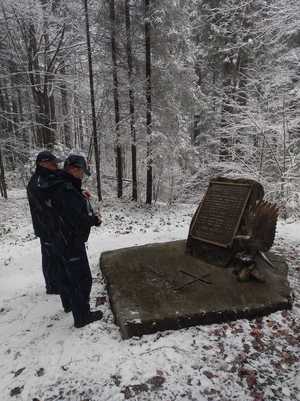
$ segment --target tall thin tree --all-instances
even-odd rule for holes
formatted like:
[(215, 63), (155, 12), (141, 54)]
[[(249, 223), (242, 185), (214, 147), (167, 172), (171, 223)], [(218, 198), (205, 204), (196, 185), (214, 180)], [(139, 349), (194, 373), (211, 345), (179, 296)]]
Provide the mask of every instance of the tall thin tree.
[(153, 183), (152, 174), (152, 116), (151, 79), (151, 36), (150, 13), (150, 0), (144, 0), (144, 18), (145, 40), (145, 59), (146, 81), (146, 119), (147, 141), (147, 172), (146, 195), (146, 203), (151, 205), (152, 201), (152, 187)]
[(60, 71), (62, 77), (60, 85), (61, 99), (62, 110), (63, 120), (63, 138), (66, 146), (70, 148), (72, 147), (71, 134), (71, 128), (68, 120), (69, 118), (69, 111), (68, 92), (67, 87), (65, 81), (66, 72), (66, 68), (64, 60), (63, 59), (61, 63), (62, 65)]
[(115, 119), (116, 143), (115, 147), (116, 155), (116, 165), (117, 187), (117, 192), (118, 198), (121, 198), (123, 193), (123, 182), (122, 159), (122, 150), (120, 140), (120, 117), (119, 96), (119, 92), (118, 73), (117, 69), (116, 46), (116, 32), (115, 9), (115, 5), (114, 0), (110, 0), (110, 11), (111, 33), (111, 49), (112, 57), (113, 79), (113, 95), (114, 99)]
[(130, 119), (131, 141), (132, 170), (132, 199), (137, 202), (137, 170), (136, 139), (135, 116), (135, 97), (133, 85), (133, 71), (132, 48), (131, 28), (130, 7), (130, 0), (125, 0), (125, 9), (126, 31), (126, 46), (127, 54), (128, 70), (129, 92), (129, 105)]
[(7, 187), (5, 177), (5, 172), (3, 159), (2, 155), (2, 151), (0, 147), (0, 182), (1, 194), (6, 200), (7, 198)]
[(98, 200), (101, 201), (102, 199), (101, 189), (100, 168), (100, 161), (98, 141), (97, 132), (96, 111), (95, 106), (94, 83), (93, 69), (91, 49), (90, 34), (89, 22), (88, 7), (87, 0), (84, 0), (85, 17), (86, 27), (86, 35), (87, 45), (88, 59), (89, 71), (90, 93), (91, 106), (92, 118), (92, 123), (93, 131), (92, 131), (94, 147), (94, 152), (96, 171), (97, 186), (97, 190)]

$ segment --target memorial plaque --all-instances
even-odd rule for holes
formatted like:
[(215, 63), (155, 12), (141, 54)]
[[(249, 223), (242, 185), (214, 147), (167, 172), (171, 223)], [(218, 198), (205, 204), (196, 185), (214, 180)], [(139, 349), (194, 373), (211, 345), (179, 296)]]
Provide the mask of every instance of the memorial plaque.
[(207, 191), (197, 211), (192, 223), (190, 233), (191, 238), (226, 248), (231, 246), (234, 237), (238, 229), (244, 212), (252, 190), (252, 186), (244, 183), (232, 183), (221, 181), (211, 181)]

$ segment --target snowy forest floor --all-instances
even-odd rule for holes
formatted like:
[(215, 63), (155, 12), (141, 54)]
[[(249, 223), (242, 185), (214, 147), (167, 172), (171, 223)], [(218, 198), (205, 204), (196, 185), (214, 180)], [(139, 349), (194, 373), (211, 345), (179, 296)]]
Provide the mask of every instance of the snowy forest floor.
[(168, 331), (123, 341), (110, 310), (105, 288), (98, 266), (100, 253), (106, 250), (153, 242), (166, 241), (186, 238), (191, 218), (197, 205), (187, 205), (139, 207), (129, 203), (115, 202), (103, 206), (103, 226), (93, 230), (89, 240), (88, 251), (93, 277), (91, 306), (94, 307), (96, 297), (104, 297), (104, 303), (100, 307), (104, 313), (104, 319), (81, 329), (74, 329), (72, 322), (72, 315), (63, 313), (58, 296), (46, 295), (42, 275), (39, 241), (33, 237), (25, 191), (10, 191), (8, 201), (0, 200), (0, 367), (0, 400), (49, 401), (117, 401), (126, 399), (142, 401), (173, 401), (177, 400), (212, 401), (263, 401), (289, 401), (300, 400), (300, 299), (300, 226), (299, 222), (279, 223), (274, 249), (285, 256), (289, 265), (289, 280), (295, 294), (293, 310), (279, 312), (253, 321), (241, 320), (229, 323), (195, 327), (176, 331)]

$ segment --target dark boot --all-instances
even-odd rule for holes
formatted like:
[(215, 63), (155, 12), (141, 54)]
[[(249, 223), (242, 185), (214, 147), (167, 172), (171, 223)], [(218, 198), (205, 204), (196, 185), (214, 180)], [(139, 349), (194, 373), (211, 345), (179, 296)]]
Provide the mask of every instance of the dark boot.
[(77, 328), (80, 328), (85, 326), (95, 321), (100, 320), (102, 319), (103, 315), (104, 314), (100, 311), (93, 311), (95, 312), (90, 312), (82, 319), (78, 320), (74, 322), (74, 326)]
[(63, 308), (66, 314), (72, 311), (72, 305), (71, 307), (70, 297), (68, 296), (66, 290), (65, 292), (63, 288), (60, 291), (60, 296)]

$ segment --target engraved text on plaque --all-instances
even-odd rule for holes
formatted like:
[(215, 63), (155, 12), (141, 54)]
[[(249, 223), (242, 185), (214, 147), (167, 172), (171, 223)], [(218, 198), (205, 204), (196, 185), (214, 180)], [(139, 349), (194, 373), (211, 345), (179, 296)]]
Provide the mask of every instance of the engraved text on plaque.
[(197, 212), (192, 226), (190, 234), (192, 238), (224, 247), (231, 246), (233, 238), (237, 231), (251, 192), (251, 186), (246, 184), (211, 181), (207, 191)]

